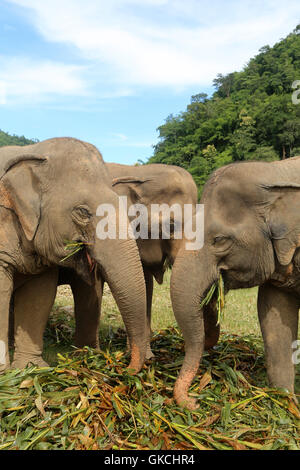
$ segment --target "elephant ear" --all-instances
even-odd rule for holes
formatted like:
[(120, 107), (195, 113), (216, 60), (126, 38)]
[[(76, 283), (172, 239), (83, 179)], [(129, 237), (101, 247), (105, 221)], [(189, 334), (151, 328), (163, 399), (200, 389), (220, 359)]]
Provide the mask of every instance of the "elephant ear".
[(151, 181), (151, 179), (133, 177), (129, 176), (128, 177), (126, 176), (127, 177), (122, 177), (114, 178), (112, 181), (112, 186), (115, 187), (119, 185), (125, 185), (128, 189), (131, 200), (134, 203), (136, 203), (142, 199), (143, 188), (142, 185), (147, 182)]
[(286, 266), (290, 264), (296, 251), (300, 246), (300, 185), (291, 183), (292, 184), (278, 184), (265, 187), (267, 189), (271, 191), (273, 196), (273, 201), (270, 208), (269, 223), (270, 231), (275, 253), (279, 262), (282, 266)]
[(30, 241), (32, 241), (36, 233), (39, 224), (41, 212), (41, 180), (40, 176), (41, 166), (48, 158), (39, 156), (25, 154), (10, 160), (4, 169), (4, 173), (0, 180), (0, 205), (14, 212), (17, 216), (26, 237)]

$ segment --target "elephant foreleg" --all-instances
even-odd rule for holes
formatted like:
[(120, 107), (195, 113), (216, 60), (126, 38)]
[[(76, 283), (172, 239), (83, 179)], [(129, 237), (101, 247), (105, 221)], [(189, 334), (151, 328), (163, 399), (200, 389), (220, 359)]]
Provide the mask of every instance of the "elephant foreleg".
[(17, 368), (24, 368), (29, 362), (43, 367), (49, 365), (42, 359), (43, 345), (43, 336), (49, 315), (53, 306), (56, 294), (58, 274), (58, 270), (54, 267), (39, 275), (35, 276), (16, 289), (14, 297), (14, 335), (15, 349), (12, 367)]
[(74, 273), (70, 281), (70, 285), (73, 293), (74, 301), (74, 311), (76, 324), (74, 341), (76, 346), (80, 348), (84, 346), (89, 346), (93, 348), (99, 348), (99, 325), (101, 313), (101, 305), (103, 289), (103, 279), (101, 278), (96, 280), (96, 285), (90, 286)]
[[(153, 277), (152, 273), (148, 271), (145, 267), (144, 268), (143, 266), (146, 289), (147, 312), (147, 342), (146, 359), (150, 359), (155, 356), (154, 355), (151, 349), (151, 338), (152, 334), (151, 325), (152, 303), (153, 291)], [(128, 337), (127, 338), (127, 347), (128, 351), (130, 349)]]
[(266, 284), (259, 288), (258, 301), (258, 312), (260, 324), (264, 341), (268, 379), (271, 386), (287, 389), (292, 392), (294, 391), (294, 382), (295, 376), (294, 365), (292, 361), (292, 343), (297, 339), (298, 325), (298, 321), (299, 299), (280, 290), (270, 284)]
[(150, 359), (150, 358), (154, 357), (154, 355), (151, 349), (151, 338), (152, 334), (151, 325), (152, 301), (153, 293), (153, 275), (145, 268), (144, 267), (144, 272), (146, 288), (147, 308), (147, 325), (148, 335), (147, 346), (146, 359)]
[(7, 272), (5, 268), (0, 268), (0, 288), (1, 292), (0, 313), (0, 373), (9, 367), (10, 362), (9, 359), (8, 339), (9, 327), (9, 312), (11, 297), (13, 289), (13, 285), (12, 276)]

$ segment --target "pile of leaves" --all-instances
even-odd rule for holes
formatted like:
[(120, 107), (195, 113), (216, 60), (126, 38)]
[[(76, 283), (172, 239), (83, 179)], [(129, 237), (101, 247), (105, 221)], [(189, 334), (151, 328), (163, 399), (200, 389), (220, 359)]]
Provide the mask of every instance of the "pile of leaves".
[(128, 355), (125, 351), (126, 339), (124, 332), (118, 329), (102, 347), (102, 352), (87, 348), (62, 355), (58, 354), (58, 365), (48, 368), (28, 367), (23, 370), (10, 370), (0, 377), (0, 449), (128, 449), (132, 450), (177, 449), (187, 450), (192, 449), (300, 449), (300, 412), (291, 394), (266, 387), (266, 375), (261, 341), (251, 336), (241, 338), (237, 336), (223, 334), (219, 343), (213, 350), (204, 354), (200, 371), (191, 388), (190, 394), (198, 399), (200, 407), (195, 411), (188, 411), (177, 406), (172, 397), (172, 392), (184, 355), (184, 344), (180, 332), (175, 328), (159, 331), (153, 338), (153, 348), (156, 358), (145, 365), (142, 371), (134, 377), (127, 372)]

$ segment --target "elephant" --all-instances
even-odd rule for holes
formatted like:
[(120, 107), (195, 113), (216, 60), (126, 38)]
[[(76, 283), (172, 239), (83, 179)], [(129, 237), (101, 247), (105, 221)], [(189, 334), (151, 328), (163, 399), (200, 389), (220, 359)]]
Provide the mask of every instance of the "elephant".
[[(183, 209), (185, 204), (190, 204), (193, 212), (197, 203), (197, 188), (191, 175), (185, 170), (179, 167), (160, 164), (153, 164), (138, 166), (134, 166), (106, 163), (112, 187), (119, 196), (126, 196), (129, 204), (143, 204), (148, 209), (154, 204), (177, 204)], [(76, 323), (74, 342), (77, 347), (89, 346), (93, 348), (99, 348), (98, 330), (101, 311), (101, 300), (103, 288), (103, 279), (99, 279), (97, 289), (85, 282), (75, 271), (70, 269), (59, 268), (58, 284), (70, 284), (74, 298), (74, 311)], [(150, 347), (151, 325), (151, 313), (153, 286), (153, 277), (158, 283), (162, 283), (166, 265), (172, 265), (186, 240), (174, 238), (174, 232), (171, 232), (170, 237), (164, 240), (161, 233), (159, 239), (137, 239), (137, 244), (142, 263), (144, 276), (146, 284), (147, 310), (147, 349), (146, 358), (151, 358), (153, 354)], [(217, 324), (217, 314), (213, 304), (204, 307), (203, 311), (205, 335), (205, 349), (209, 349), (215, 345), (219, 337), (220, 328)], [(24, 343), (27, 349), (33, 349), (29, 339), (24, 342), (23, 333), (30, 328), (26, 326), (26, 318), (22, 312), (22, 299), (15, 307), (15, 350), (24, 349)], [(37, 318), (41, 319), (46, 324), (52, 305), (51, 298), (44, 308), (35, 309), (33, 304), (30, 316), (35, 310)], [(171, 225), (175, 227), (176, 218), (171, 217)], [(159, 220), (159, 225), (162, 229), (163, 220)], [(26, 302), (30, 302), (27, 291)]]
[[(175, 239), (174, 232), (182, 227), (176, 227), (177, 213), (170, 213), (171, 228), (170, 235), (166, 234), (166, 238), (162, 238), (163, 225), (169, 214), (162, 214), (158, 222), (160, 230), (159, 239), (152, 239), (150, 231), (151, 219), (155, 218), (152, 208), (156, 203), (162, 207), (165, 203), (169, 207), (179, 205), (182, 213), (185, 205), (189, 205), (194, 212), (197, 203), (198, 193), (196, 185), (190, 173), (178, 166), (159, 164), (155, 164), (131, 166), (113, 163), (106, 163), (111, 178), (113, 188), (118, 195), (127, 197), (128, 205), (141, 204), (147, 208), (148, 218), (147, 225), (149, 229), (148, 239), (137, 238), (137, 243), (143, 268), (146, 286), (147, 304), (148, 336), (151, 337), (151, 316), (153, 289), (153, 277), (159, 285), (163, 283), (165, 268), (172, 266), (184, 238)], [(153, 356), (149, 342), (146, 353), (147, 360)]]
[[(292, 344), (297, 339), (300, 296), (300, 156), (284, 160), (271, 162), (253, 161), (230, 164), (216, 170), (205, 184), (200, 203), (204, 205), (205, 216), (204, 231), (204, 244), (201, 250), (188, 251), (183, 246), (176, 258), (171, 275), (171, 293), (173, 310), (178, 323), (183, 333), (185, 344), (185, 358), (174, 388), (174, 396), (178, 404), (194, 409), (198, 403), (188, 395), (188, 390), (198, 370), (204, 347), (204, 322), (202, 305), (211, 287), (218, 282), (221, 274), (223, 279), (225, 290), (258, 287), (258, 315), (264, 343), (267, 374), (270, 386), (283, 388), (293, 393), (295, 372), (292, 357)], [(211, 310), (216, 310), (214, 297)]]
[[(93, 295), (88, 303), (96, 302), (96, 290), (101, 288), (104, 279), (108, 283), (120, 310), (128, 334), (131, 352), (130, 371), (135, 372), (140, 370), (144, 362), (146, 351), (146, 291), (142, 267), (136, 242), (132, 239), (100, 239), (97, 235), (97, 208), (103, 203), (118, 207), (118, 197), (112, 189), (110, 178), (100, 152), (91, 144), (72, 138), (54, 138), (26, 146), (1, 147), (0, 152), (0, 288), (1, 294), (0, 317), (0, 372), (10, 367), (8, 344), (9, 310), (11, 298), (14, 294), (15, 349), (13, 367), (22, 368), (29, 362), (45, 365), (41, 358), (43, 333), (47, 318), (39, 312), (49, 312), (54, 301), (60, 269), (75, 273)], [(66, 257), (69, 242), (75, 243), (80, 250)], [(127, 227), (128, 223), (123, 217), (123, 222)]]
[[(143, 204), (148, 210), (149, 216), (152, 204), (167, 204), (171, 206), (177, 203), (183, 212), (184, 205), (189, 204), (194, 212), (197, 201), (197, 188), (191, 175), (185, 170), (179, 167), (160, 164), (153, 164), (138, 166), (133, 166), (110, 163), (105, 163), (111, 180), (112, 187), (118, 195), (127, 197), (128, 207), (132, 204)], [(103, 280), (99, 279), (96, 291), (93, 285), (88, 285), (74, 270), (59, 268), (58, 284), (70, 284), (74, 299), (74, 311), (76, 323), (74, 341), (75, 345), (80, 348), (86, 345), (95, 348), (99, 348), (99, 339), (98, 330), (101, 311), (101, 300), (103, 289)], [(147, 347), (146, 358), (150, 359), (153, 355), (150, 345), (151, 329), (151, 314), (153, 287), (153, 277), (159, 284), (163, 282), (164, 272), (167, 265), (172, 265), (184, 239), (174, 239), (174, 230), (176, 219), (176, 213), (171, 213), (171, 225), (173, 229), (168, 238), (163, 239), (161, 233), (158, 239), (136, 239), (142, 264), (146, 286), (147, 308)], [(208, 349), (216, 343), (219, 332), (215, 327), (216, 319), (215, 312), (209, 305), (204, 312), (206, 337), (205, 338), (205, 348)], [(26, 320), (21, 310), (22, 301), (15, 308), (15, 346), (17, 350), (24, 347), (22, 332), (28, 330), (25, 324)], [(46, 324), (51, 308), (51, 299), (44, 309), (40, 309), (35, 313)], [(20, 323), (20, 318), (23, 323), (18, 336), (16, 325)], [(158, 223), (162, 230), (163, 221), (161, 218)], [(27, 303), (30, 301), (27, 294)], [(20, 314), (17, 310), (20, 305)], [(27, 349), (31, 348), (28, 342)]]
[[(191, 206), (191, 214), (195, 212), (198, 196), (197, 187), (190, 173), (180, 167), (171, 165), (155, 164), (132, 166), (113, 163), (105, 163), (111, 178), (113, 188), (119, 196), (127, 197), (128, 204), (142, 204), (148, 209), (149, 219), (151, 214), (151, 206), (155, 204), (172, 206), (178, 204), (183, 213), (185, 204)], [(153, 278), (162, 285), (165, 270), (167, 266), (172, 266), (181, 247), (186, 241), (184, 237), (178, 239), (174, 238), (174, 230), (169, 236), (163, 240), (161, 233), (158, 239), (147, 238), (148, 239), (138, 238), (137, 243), (143, 267), (146, 286), (148, 340), (146, 358), (150, 359), (153, 355), (150, 344), (151, 332), (151, 316), (153, 289)], [(86, 345), (98, 348), (98, 335), (99, 313), (98, 307), (94, 302), (95, 308), (88, 311), (85, 304), (86, 294), (86, 289), (75, 284), (74, 276), (69, 282), (74, 296), (76, 326), (75, 335), (75, 344), (79, 347)], [(204, 308), (205, 344), (205, 349), (209, 349), (215, 345), (218, 340), (220, 330), (217, 321), (217, 313), (210, 305)], [(171, 213), (171, 225), (175, 231), (177, 213)], [(161, 231), (164, 222), (163, 217), (158, 222)], [(146, 225), (150, 227), (150, 219)]]
[[(161, 205), (166, 204), (170, 207), (177, 204), (183, 213), (185, 207), (190, 206), (191, 213), (195, 213), (198, 199), (198, 190), (193, 178), (189, 172), (182, 168), (174, 165), (158, 164), (153, 164), (134, 166), (124, 165), (113, 163), (106, 163), (111, 178), (113, 187), (119, 196), (127, 196), (129, 203), (134, 204), (144, 204), (151, 214), (151, 206), (157, 204)], [(151, 314), (153, 287), (153, 278), (161, 285), (166, 267), (171, 267), (174, 263), (178, 252), (187, 241), (183, 233), (181, 238), (176, 239), (171, 231), (169, 238), (163, 238), (161, 233), (158, 240), (137, 238), (137, 242), (145, 276), (147, 300), (148, 335), (151, 336)], [(217, 314), (212, 305), (204, 306), (205, 350), (209, 350), (215, 345), (219, 338), (220, 328), (217, 324)], [(176, 229), (177, 213), (171, 215), (171, 225)], [(151, 358), (153, 354), (148, 343), (146, 358)], [(183, 231), (184, 220), (180, 220), (178, 229)], [(159, 222), (161, 232), (164, 221), (162, 217)], [(150, 226), (150, 220), (147, 225)]]

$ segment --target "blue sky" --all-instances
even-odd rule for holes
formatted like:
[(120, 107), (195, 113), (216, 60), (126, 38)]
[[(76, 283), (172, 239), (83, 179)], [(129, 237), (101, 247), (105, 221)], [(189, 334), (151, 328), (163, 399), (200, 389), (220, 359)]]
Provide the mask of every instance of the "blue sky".
[(41, 140), (57, 136), (73, 136), (95, 144), (102, 153), (105, 160), (131, 164), (140, 159), (145, 160), (153, 154), (153, 146), (158, 140), (157, 127), (163, 123), (167, 116), (185, 110), (191, 96), (200, 92), (212, 93), (212, 81), (219, 72), (224, 74), (241, 69), (265, 44), (272, 45), (293, 30), (300, 21), (300, 0), (279, 1), (275, 0), (216, 0), (209, 2), (200, 0), (0, 0), (0, 128), (5, 131)]

